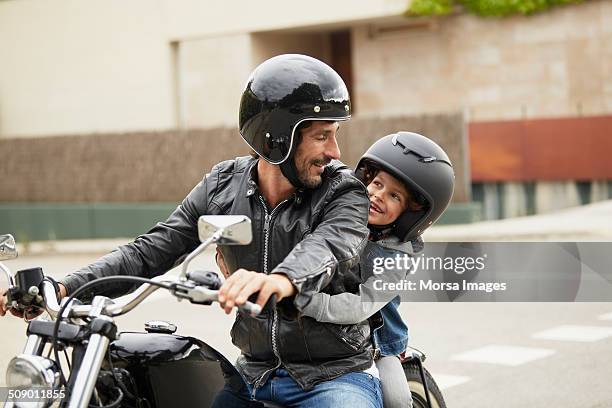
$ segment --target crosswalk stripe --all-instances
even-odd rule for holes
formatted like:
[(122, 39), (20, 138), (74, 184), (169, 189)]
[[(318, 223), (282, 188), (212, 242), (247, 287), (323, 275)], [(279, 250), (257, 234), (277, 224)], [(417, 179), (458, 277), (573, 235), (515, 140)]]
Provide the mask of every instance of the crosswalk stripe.
[(533, 334), (532, 338), (536, 339), (547, 340), (570, 341), (579, 342), (595, 342), (612, 336), (612, 327), (590, 326), (564, 325)]
[(612, 321), (612, 311), (611, 313), (603, 314), (598, 317), (599, 320), (607, 320)]
[(451, 357), (451, 360), (495, 364), (510, 366), (519, 366), (535, 360), (547, 357), (555, 353), (555, 351), (550, 349), (523, 347), (503, 345), (495, 345), (495, 344), (473, 350)]
[(470, 377), (442, 374), (432, 374), (435, 381), (441, 391), (448, 389), (448, 388), (469, 382), (471, 379)]

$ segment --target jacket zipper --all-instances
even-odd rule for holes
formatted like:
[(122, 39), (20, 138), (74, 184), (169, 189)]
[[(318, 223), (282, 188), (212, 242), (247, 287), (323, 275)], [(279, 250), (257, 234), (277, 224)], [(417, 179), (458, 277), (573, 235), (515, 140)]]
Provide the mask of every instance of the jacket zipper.
[[(260, 387), (263, 380), (267, 375), (280, 367), (282, 363), (280, 354), (278, 350), (277, 339), (278, 315), (276, 305), (273, 305), (273, 320), (271, 334), (271, 339), (273, 352), (277, 359), (277, 363), (274, 367), (267, 370), (255, 381), (251, 395), (252, 399), (255, 399), (256, 390)], [(262, 205), (265, 217), (264, 222), (264, 248), (263, 265), (264, 273), (268, 275), (268, 261), (269, 239), (271, 222), (278, 209), (289, 200), (287, 199), (278, 204), (269, 215), (267, 206), (262, 196), (259, 194), (259, 200)]]
[(359, 344), (355, 342), (348, 339), (350, 338), (345, 337), (345, 333), (337, 333), (330, 329), (333, 335), (339, 339), (343, 342), (351, 349), (355, 351), (359, 351)]
[(297, 283), (301, 283), (307, 280), (312, 277), (320, 275), (321, 273), (325, 273), (329, 275), (331, 275), (333, 262), (329, 262), (329, 263), (323, 265), (320, 269), (313, 273), (301, 278), (292, 280), (292, 283), (297, 284)]

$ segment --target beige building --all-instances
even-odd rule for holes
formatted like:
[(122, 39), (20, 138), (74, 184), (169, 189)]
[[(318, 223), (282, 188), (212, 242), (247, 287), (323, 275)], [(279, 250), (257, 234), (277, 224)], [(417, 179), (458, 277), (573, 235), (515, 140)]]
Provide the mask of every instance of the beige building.
[(409, 0), (349, 0), (298, 2), (271, 0), (260, 2), (241, 1), (161, 0), (154, 2), (142, 0), (57, 0), (53, 2), (30, 0), (0, 1), (0, 138), (14, 137), (236, 126), (238, 98), (251, 69), (263, 60), (278, 53), (297, 52), (309, 54), (329, 62), (344, 76), (351, 89), (356, 117), (379, 117), (465, 110), (472, 121), (603, 114), (612, 114), (612, 1), (591, 0), (528, 18), (484, 19), (463, 15), (440, 18), (408, 19), (400, 16), (409, 6)]
[(343, 76), (351, 92), (355, 120), (344, 124), (340, 139), (344, 161), (352, 166), (376, 137), (402, 129), (421, 132), (441, 143), (452, 158), (457, 178), (454, 200), (444, 222), (461, 222), (538, 213), (612, 197), (612, 165), (607, 156), (612, 144), (612, 1), (596, 0), (556, 8), (535, 16), (487, 20), (462, 13), (442, 18), (404, 18), (410, 0), (312, 0), (308, 2), (281, 1), (212, 0), (0, 0), (0, 172), (7, 174), (0, 190), (0, 229), (31, 239), (135, 236), (166, 216), (215, 162), (248, 152), (236, 135), (238, 101), (250, 71), (262, 61), (276, 54), (295, 52), (308, 54), (328, 62)]
[(326, 55), (325, 30), (315, 29), (309, 38), (272, 36), (267, 47), (268, 36), (259, 32), (305, 26), (314, 27), (343, 21), (346, 28), (355, 20), (397, 15), (407, 7), (406, 0), (365, 0), (315, 1), (300, 3), (272, 0), (253, 2), (243, 0), (213, 1), (189, 0), (162, 0), (154, 2), (142, 0), (95, 0), (91, 1), (59, 0), (52, 2), (29, 0), (0, 1), (0, 137), (9, 137), (168, 129), (179, 127), (235, 126), (240, 93), (251, 69), (265, 57), (281, 52), (298, 51), (319, 55)]

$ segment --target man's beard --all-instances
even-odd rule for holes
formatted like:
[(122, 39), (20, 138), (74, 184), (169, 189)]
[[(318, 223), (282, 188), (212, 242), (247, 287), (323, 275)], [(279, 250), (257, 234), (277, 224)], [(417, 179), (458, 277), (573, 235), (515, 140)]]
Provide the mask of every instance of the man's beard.
[(309, 162), (305, 165), (298, 168), (298, 178), (301, 183), (307, 188), (312, 189), (319, 187), (322, 182), (322, 177), (319, 175), (311, 176), (308, 171), (314, 166), (318, 166), (322, 165), (325, 166), (330, 163), (330, 160), (322, 159), (317, 159)]

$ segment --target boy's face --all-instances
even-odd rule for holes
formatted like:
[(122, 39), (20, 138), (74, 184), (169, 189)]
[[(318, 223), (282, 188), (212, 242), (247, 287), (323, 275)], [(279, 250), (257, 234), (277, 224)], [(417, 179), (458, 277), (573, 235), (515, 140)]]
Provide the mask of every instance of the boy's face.
[(368, 215), (368, 223), (375, 225), (386, 225), (392, 223), (406, 210), (410, 196), (404, 184), (388, 173), (381, 170), (367, 187), (368, 193), (370, 200), (370, 207)]

